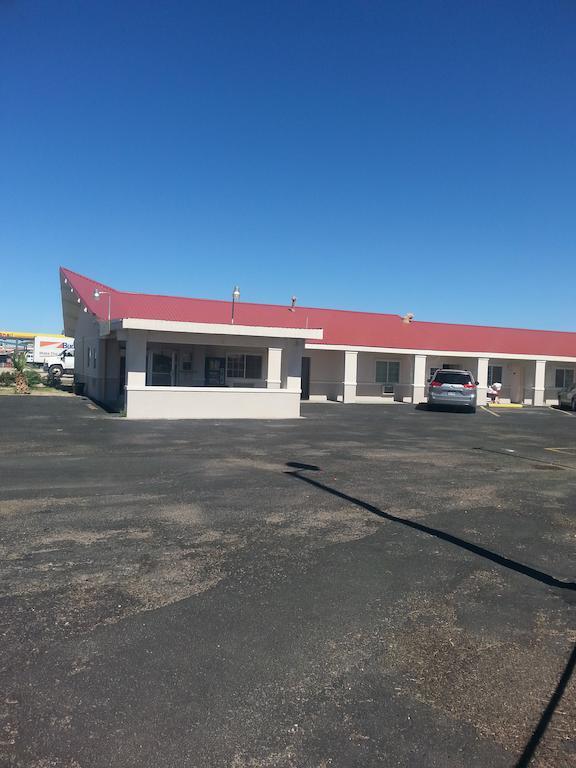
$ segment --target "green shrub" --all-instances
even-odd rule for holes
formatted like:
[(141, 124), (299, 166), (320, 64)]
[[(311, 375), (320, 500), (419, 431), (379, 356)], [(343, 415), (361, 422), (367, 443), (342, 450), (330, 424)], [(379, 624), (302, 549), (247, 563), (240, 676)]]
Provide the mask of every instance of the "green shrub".
[(11, 370), (7, 370), (0, 372), (0, 386), (3, 387), (14, 386), (16, 377), (15, 372)]
[(30, 369), (32, 370), (26, 370), (25, 374), (28, 386), (31, 387), (35, 386), (41, 383), (42, 378), (38, 370)]

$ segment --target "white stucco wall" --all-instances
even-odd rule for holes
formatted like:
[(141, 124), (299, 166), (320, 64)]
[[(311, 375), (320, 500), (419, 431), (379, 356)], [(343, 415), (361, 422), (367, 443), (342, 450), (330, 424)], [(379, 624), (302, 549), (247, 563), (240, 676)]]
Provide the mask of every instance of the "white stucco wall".
[(342, 397), (344, 376), (344, 355), (343, 351), (321, 350), (306, 350), (304, 354), (310, 358), (310, 399), (325, 399), (335, 401)]
[[(406, 398), (411, 397), (411, 393), (413, 357), (399, 354), (372, 353), (360, 352), (358, 356), (357, 391), (357, 398), (374, 398), (382, 397), (402, 401)], [(376, 381), (376, 366), (378, 361), (385, 361), (398, 362), (400, 366), (399, 382), (394, 385), (394, 393), (383, 395), (383, 384)]]
[(544, 395), (545, 403), (550, 405), (557, 404), (558, 400), (558, 393), (559, 389), (555, 386), (556, 373), (556, 369), (567, 369), (573, 371), (574, 379), (576, 383), (576, 364), (570, 363), (563, 363), (547, 362), (545, 373), (545, 391)]
[(127, 389), (127, 417), (131, 419), (291, 419), (300, 417), (300, 392), (278, 389), (202, 388), (156, 387), (147, 387), (139, 389)]
[(75, 339), (75, 381), (84, 385), (84, 392), (88, 397), (102, 402), (105, 389), (104, 371), (105, 367), (104, 352), (105, 347), (100, 337), (98, 324), (90, 313), (80, 312), (78, 318), (74, 335)]

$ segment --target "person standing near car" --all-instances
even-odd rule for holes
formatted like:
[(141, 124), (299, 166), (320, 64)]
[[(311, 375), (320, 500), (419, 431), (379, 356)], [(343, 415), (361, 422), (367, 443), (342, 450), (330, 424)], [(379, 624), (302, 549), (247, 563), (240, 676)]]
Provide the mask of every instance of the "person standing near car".
[(502, 388), (502, 384), (498, 382), (493, 382), (488, 388), (487, 393), (491, 400), (493, 404), (495, 403), (499, 403), (500, 392)]

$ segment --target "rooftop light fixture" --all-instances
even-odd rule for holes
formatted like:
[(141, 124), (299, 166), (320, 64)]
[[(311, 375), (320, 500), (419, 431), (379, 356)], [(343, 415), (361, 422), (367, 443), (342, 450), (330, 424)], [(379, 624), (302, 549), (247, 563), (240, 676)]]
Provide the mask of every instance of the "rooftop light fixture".
[(233, 290), (232, 297), (232, 306), (231, 323), (234, 324), (235, 314), (235, 304), (240, 298), (240, 291), (238, 286), (236, 285)]

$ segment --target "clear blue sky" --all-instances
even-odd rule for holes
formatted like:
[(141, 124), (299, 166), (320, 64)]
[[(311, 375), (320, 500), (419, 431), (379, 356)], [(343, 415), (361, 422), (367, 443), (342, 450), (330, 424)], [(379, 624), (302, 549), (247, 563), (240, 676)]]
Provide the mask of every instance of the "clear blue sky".
[(227, 299), (237, 282), (244, 300), (283, 303), (296, 293), (300, 304), (400, 313), (411, 311), (420, 319), (576, 330), (576, 3), (572, 0), (515, 1), (251, 0), (0, 0), (0, 328), (59, 332), (62, 326), (57, 270), (60, 264), (127, 290)]

